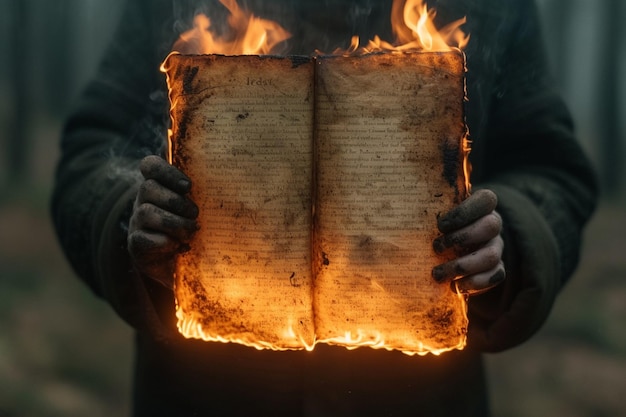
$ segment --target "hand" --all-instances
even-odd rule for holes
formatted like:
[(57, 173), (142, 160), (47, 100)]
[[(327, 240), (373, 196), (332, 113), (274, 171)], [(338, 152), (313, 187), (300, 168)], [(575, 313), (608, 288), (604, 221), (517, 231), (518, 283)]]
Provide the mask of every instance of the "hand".
[(453, 209), (438, 217), (438, 228), (443, 235), (434, 240), (433, 245), (435, 252), (440, 253), (452, 251), (456, 254), (457, 258), (441, 265), (436, 266), (432, 271), (433, 278), (439, 282), (453, 282), (460, 293), (471, 295), (480, 294), (494, 287), (505, 279), (505, 270), (502, 258), (504, 243), (500, 235), (502, 228), (502, 219), (495, 209), (497, 205), (497, 197), (491, 190), (479, 190)]
[(135, 200), (129, 226), (127, 242), (130, 255), (135, 267), (139, 272), (169, 288), (173, 287), (174, 254), (188, 249), (188, 243), (197, 229), (198, 207), (185, 195), (190, 191), (191, 181), (180, 171), (158, 156), (148, 156), (141, 161), (140, 168), (145, 180), (141, 185)]

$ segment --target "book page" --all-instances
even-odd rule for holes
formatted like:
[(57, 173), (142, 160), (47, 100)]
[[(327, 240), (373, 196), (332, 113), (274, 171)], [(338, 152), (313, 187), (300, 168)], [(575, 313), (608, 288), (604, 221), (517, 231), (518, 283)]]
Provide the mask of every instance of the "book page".
[(438, 352), (464, 346), (467, 324), (465, 300), (447, 284), (437, 284), (431, 276), (431, 268), (447, 260), (433, 252), (432, 241), (438, 234), (436, 223), (437, 215), (450, 209), (465, 197), (462, 142), (466, 132), (463, 111), (464, 89), (464, 58), (460, 52), (443, 53), (381, 54), (352, 57), (319, 57), (316, 72), (316, 156), (317, 160), (313, 258), (315, 267), (314, 310), (317, 336), (322, 341), (350, 347), (364, 345), (402, 350), (407, 353)]
[(314, 342), (311, 290), (311, 192), (312, 170), (313, 62), (307, 58), (289, 58), (246, 56), (229, 57), (216, 55), (194, 56), (172, 55), (167, 62), (173, 123), (172, 162), (193, 180), (191, 197), (200, 207), (199, 230), (190, 244), (190, 250), (177, 258), (175, 284), (179, 328), (184, 335), (209, 340), (238, 342), (261, 348), (285, 349), (311, 347)]

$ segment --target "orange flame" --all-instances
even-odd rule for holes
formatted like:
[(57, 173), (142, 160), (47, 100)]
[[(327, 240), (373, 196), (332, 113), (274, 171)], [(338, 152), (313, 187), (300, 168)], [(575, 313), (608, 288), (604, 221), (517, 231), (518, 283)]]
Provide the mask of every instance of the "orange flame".
[[(374, 349), (383, 349), (389, 351), (398, 350), (409, 356), (423, 356), (430, 354), (437, 356), (453, 350), (462, 350), (466, 345), (466, 339), (462, 338), (456, 345), (443, 348), (427, 345), (422, 342), (412, 350), (403, 350), (402, 347), (392, 345), (385, 340), (381, 333), (371, 334), (372, 332), (359, 329), (354, 334), (347, 330), (344, 335), (326, 339), (314, 339), (312, 344), (297, 336), (291, 324), (283, 330), (284, 341), (293, 341), (293, 347), (278, 346), (270, 342), (261, 339), (253, 335), (247, 338), (234, 338), (230, 336), (225, 337), (218, 334), (212, 334), (205, 331), (201, 323), (194, 318), (192, 313), (184, 312), (176, 302), (176, 316), (178, 320), (177, 327), (179, 331), (184, 337), (198, 339), (210, 342), (233, 343), (240, 344), (260, 350), (268, 349), (278, 351), (299, 350), (314, 351), (316, 344), (325, 344), (339, 346), (352, 350), (362, 347), (368, 347)], [(457, 290), (457, 297), (464, 298), (464, 296)], [(409, 346), (413, 343), (409, 340), (405, 346)]]
[(173, 50), (182, 54), (212, 54), (235, 55), (263, 55), (270, 54), (274, 48), (282, 42), (291, 37), (291, 34), (281, 27), (278, 23), (256, 17), (246, 10), (240, 8), (235, 0), (219, 0), (230, 12), (228, 19), (229, 30), (224, 37), (216, 35), (212, 30), (211, 20), (205, 14), (198, 14), (194, 19), (194, 28), (180, 35), (179, 39), (174, 45)]
[[(358, 55), (376, 52), (418, 51), (439, 52), (449, 51), (456, 48), (463, 49), (469, 41), (469, 37), (459, 28), (466, 23), (466, 18), (459, 19), (445, 26), (438, 31), (434, 24), (434, 19), (437, 13), (433, 10), (428, 10), (426, 3), (422, 0), (394, 0), (391, 13), (391, 24), (396, 40), (392, 43), (382, 40), (377, 36), (362, 47), (359, 47), (360, 41), (358, 36), (353, 36), (350, 47), (346, 49), (336, 49), (332, 54), (341, 55)], [(318, 55), (322, 53), (317, 51)]]
[[(222, 35), (216, 34), (209, 17), (203, 14), (196, 15), (192, 29), (182, 33), (172, 49), (172, 54), (266, 55), (275, 52), (275, 48), (282, 42), (290, 38), (291, 34), (275, 22), (256, 17), (248, 11), (240, 8), (235, 0), (219, 0), (229, 11), (228, 23), (229, 29)], [(346, 56), (380, 52), (406, 52), (411, 51), (442, 52), (465, 48), (470, 38), (459, 28), (467, 21), (464, 17), (438, 30), (433, 23), (436, 12), (428, 9), (424, 0), (394, 0), (391, 13), (392, 29), (396, 39), (394, 43), (383, 40), (377, 35), (361, 47), (359, 36), (353, 35), (349, 49), (336, 49), (333, 54)], [(219, 342), (233, 342), (260, 349), (286, 350), (303, 348), (310, 351), (319, 343), (343, 346), (349, 349), (365, 346), (376, 349), (394, 350), (403, 348), (391, 346), (381, 334), (372, 335), (369, 331), (358, 329), (355, 333), (347, 332), (343, 335), (331, 338), (313, 340), (312, 344), (299, 338), (291, 325), (282, 330), (286, 340), (293, 340), (295, 348), (279, 347), (271, 343), (254, 338), (246, 339), (231, 339), (205, 332), (202, 326), (194, 317), (185, 314), (176, 301), (176, 312), (179, 332), (186, 337)], [(437, 355), (447, 351), (464, 348), (465, 341), (464, 337), (457, 345), (444, 348), (421, 345), (415, 350), (402, 352), (408, 355), (423, 355), (430, 353)], [(468, 195), (472, 186), (469, 182), (471, 167), (469, 163), (470, 142), (467, 136), (463, 139), (463, 165)], [(166, 74), (170, 95), (170, 110), (174, 110), (179, 102), (172, 97), (168, 68), (167, 57), (160, 68)], [(172, 164), (172, 130), (169, 129), (168, 161)], [(465, 297), (457, 291), (457, 297), (461, 298)]]
[[(178, 41), (174, 44), (173, 51), (183, 54), (262, 55), (273, 53), (275, 48), (292, 35), (276, 22), (256, 17), (248, 11), (240, 8), (235, 0), (219, 0), (230, 13), (228, 20), (229, 29), (224, 36), (215, 35), (210, 18), (203, 14), (198, 14), (194, 19), (194, 27), (181, 35)], [(466, 18), (459, 19), (438, 30), (433, 23), (436, 13), (433, 9), (429, 10), (424, 0), (394, 0), (391, 12), (391, 23), (396, 40), (392, 43), (382, 40), (378, 35), (361, 47), (358, 36), (353, 36), (350, 47), (346, 49), (336, 49), (332, 54), (341, 55), (357, 55), (375, 52), (386, 52), (415, 50), (434, 52), (448, 51), (454, 48), (463, 49), (467, 44), (470, 38), (459, 28), (466, 23)], [(324, 54), (317, 50), (316, 54)]]

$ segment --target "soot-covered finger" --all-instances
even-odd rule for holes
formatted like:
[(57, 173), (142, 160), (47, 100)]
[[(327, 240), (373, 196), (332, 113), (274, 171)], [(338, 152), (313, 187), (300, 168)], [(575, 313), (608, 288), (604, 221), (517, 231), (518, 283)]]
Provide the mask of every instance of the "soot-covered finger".
[(495, 210), (497, 203), (497, 195), (488, 189), (476, 191), (460, 204), (449, 211), (437, 217), (437, 225), (442, 234), (450, 233), (466, 226)]
[(191, 219), (174, 214), (148, 203), (144, 203), (137, 207), (134, 215), (136, 228), (148, 231), (153, 231), (163, 233), (182, 242), (187, 242), (198, 228), (197, 222), (193, 219)]
[(500, 234), (502, 227), (502, 220), (500, 216), (497, 212), (494, 211), (480, 218), (473, 223), (456, 231), (437, 237), (433, 242), (433, 248), (436, 253), (441, 253), (450, 248), (455, 248), (459, 252), (464, 252), (473, 248), (494, 238)]
[(133, 262), (135, 269), (144, 275), (158, 282), (169, 289), (173, 289), (173, 278), (174, 260), (173, 255), (179, 251), (180, 244), (174, 240), (163, 234), (143, 231), (139, 230), (128, 236), (128, 250)]
[(179, 243), (165, 234), (161, 233), (142, 230), (137, 230), (128, 235), (128, 250), (136, 262), (151, 256), (155, 254), (162, 257), (163, 255), (175, 253), (180, 245)]
[(154, 155), (143, 158), (140, 164), (140, 169), (145, 179), (151, 179), (155, 180), (164, 186), (180, 194), (186, 194), (191, 189), (191, 180), (177, 168), (171, 165), (161, 157)]
[(502, 240), (499, 236), (483, 247), (472, 253), (455, 259), (446, 263), (436, 266), (432, 271), (432, 275), (435, 280), (439, 282), (451, 281), (462, 277), (481, 273), (495, 268), (501, 261), (503, 249), (503, 244)]
[(196, 204), (188, 198), (165, 187), (155, 180), (149, 179), (141, 184), (137, 197), (138, 204), (148, 203), (174, 214), (191, 219), (197, 218), (199, 210)]
[(499, 262), (497, 266), (487, 271), (477, 274), (464, 277), (458, 280), (454, 281), (457, 291), (463, 294), (472, 295), (477, 295), (485, 292), (495, 287), (505, 280), (506, 274), (503, 262)]

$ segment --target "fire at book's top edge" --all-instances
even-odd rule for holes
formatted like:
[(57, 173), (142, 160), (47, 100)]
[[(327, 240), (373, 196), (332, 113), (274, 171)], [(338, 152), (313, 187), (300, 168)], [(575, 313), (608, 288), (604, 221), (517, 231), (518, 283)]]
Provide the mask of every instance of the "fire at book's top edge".
[(316, 58), (312, 56), (300, 55), (235, 55), (213, 54), (181, 54), (173, 51), (163, 62), (175, 61), (199, 61), (203, 62), (210, 61), (235, 59), (240, 61), (244, 59), (247, 59), (251, 61), (275, 60), (287, 60), (291, 62), (292, 67), (297, 67), (301, 65), (310, 63)]
[(444, 68), (452, 73), (465, 73), (466, 57), (464, 52), (456, 47), (448, 51), (422, 51), (418, 50), (396, 51), (381, 51), (364, 54), (346, 55), (323, 54), (317, 55), (236, 55), (212, 54), (181, 54), (173, 51), (164, 61), (163, 70), (184, 63), (188, 64), (195, 61), (202, 62), (212, 62), (222, 60), (250, 60), (248, 62), (270, 60), (275, 61), (289, 60), (293, 68), (314, 62), (320, 65), (327, 61), (342, 59), (350, 61), (360, 61), (366, 59), (376, 59), (380, 57), (388, 57), (392, 60), (396, 59), (400, 60), (409, 57), (426, 66)]
[(402, 56), (410, 55), (431, 56), (455, 56), (464, 57), (465, 53), (460, 49), (452, 46), (448, 51), (434, 51), (414, 49), (398, 50), (386, 50), (363, 53), (329, 54), (318, 54), (312, 55), (316, 58), (323, 59), (331, 59), (351, 57), (353, 58), (385, 55)]
[(355, 65), (368, 60), (381, 66), (391, 66), (400, 65), (404, 63), (418, 67), (431, 68), (448, 73), (453, 76), (463, 76), (466, 72), (466, 55), (462, 50), (455, 48), (448, 51), (425, 51), (415, 50), (384, 52), (374, 52), (366, 54), (348, 55), (321, 55), (317, 56), (315, 61), (318, 66), (324, 66), (326, 62), (337, 61), (344, 62), (348, 65)]
[(245, 54), (228, 55), (226, 54), (183, 54), (176, 52), (172, 52), (167, 58), (177, 57), (179, 59), (208, 59), (214, 57), (214, 58), (233, 59), (240, 59), (244, 57), (251, 59), (257, 59), (261, 60), (266, 59), (289, 59), (301, 62), (308, 62), (314, 59), (316, 56), (300, 55), (287, 55), (269, 54), (265, 55)]
[(357, 58), (376, 56), (393, 55), (399, 56), (408, 55), (439, 56), (451, 56), (456, 55), (463, 58), (465, 55), (463, 51), (457, 48), (453, 48), (447, 51), (425, 51), (417, 50), (395, 51), (379, 51), (362, 54), (324, 54), (302, 55), (281, 55), (275, 54), (259, 55), (241, 54), (237, 55), (215, 54), (184, 54), (174, 51), (165, 60), (175, 57), (179, 59), (208, 59), (211, 57), (216, 57), (229, 59), (241, 59), (241, 57), (248, 57), (254, 59), (289, 59), (295, 64), (307, 63), (317, 59), (324, 59)]

